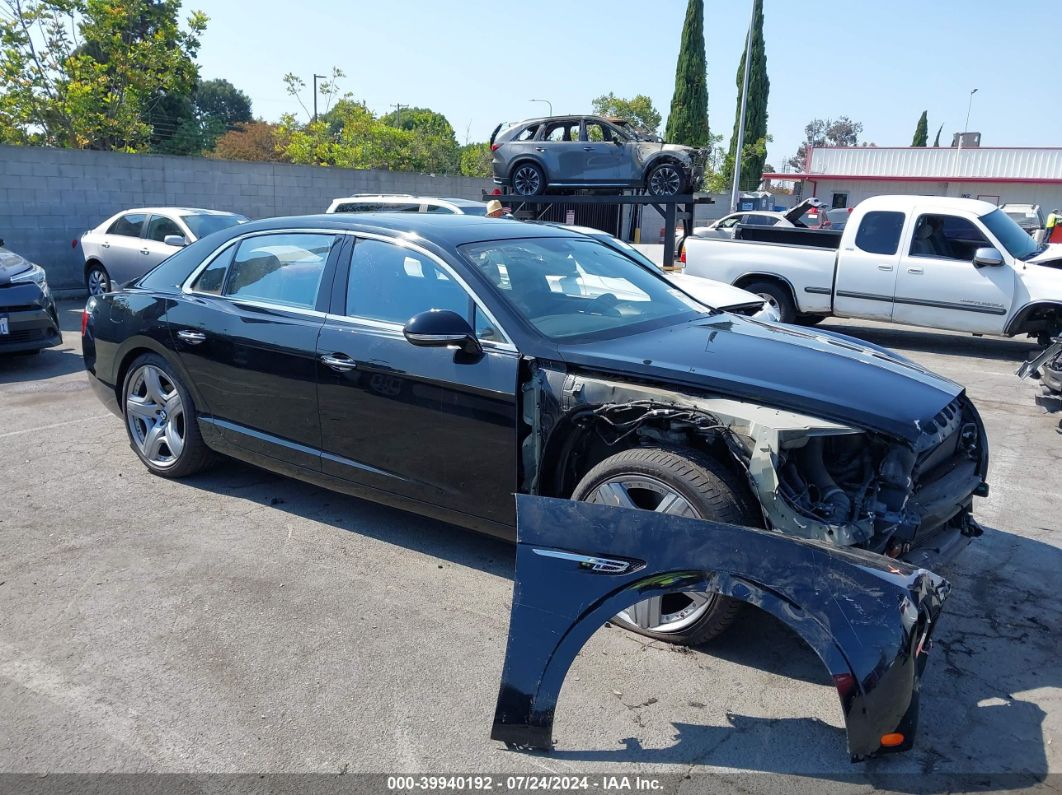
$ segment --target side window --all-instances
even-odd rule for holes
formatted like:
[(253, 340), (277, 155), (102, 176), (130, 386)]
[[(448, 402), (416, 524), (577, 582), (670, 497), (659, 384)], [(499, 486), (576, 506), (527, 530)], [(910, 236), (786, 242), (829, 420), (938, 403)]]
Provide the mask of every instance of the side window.
[(232, 261), (238, 245), (231, 245), (217, 256), (197, 278), (191, 287), (194, 291), (216, 295), (221, 295), (227, 270)]
[(427, 204), (425, 212), (433, 214), (455, 214), (454, 210), (446, 206), (433, 204)]
[(337, 206), (335, 213), (348, 213), (375, 212), (381, 210), (381, 205), (378, 203), (373, 204), (367, 203), (344, 203)]
[(586, 134), (586, 141), (594, 142), (612, 141), (612, 131), (600, 123), (596, 122), (587, 122), (585, 126)]
[(400, 324), (404, 324), (416, 314), (433, 309), (444, 309), (454, 311), (464, 317), (469, 317), (470, 300), (464, 289), (430, 258), (398, 245), (374, 240), (360, 239), (355, 244), (351, 262), (347, 289), (346, 312), (348, 316)]
[(751, 214), (746, 216), (743, 222), (752, 225), (761, 225), (765, 226), (770, 225), (771, 219), (760, 215)]
[(565, 122), (563, 123), (557, 123), (546, 127), (543, 140), (554, 142), (570, 142), (579, 140), (579, 127), (578, 123)]
[(396, 202), (393, 203), (384, 203), (379, 207), (380, 211), (385, 212), (412, 213), (420, 213), (420, 203)]
[(164, 242), (166, 236), (173, 235), (184, 236), (184, 232), (180, 228), (174, 221), (166, 217), (158, 215), (152, 215), (149, 221), (144, 236), (148, 239), (159, 242)]
[(512, 139), (514, 141), (520, 142), (532, 140), (539, 128), (539, 125), (535, 124), (530, 126)]
[(855, 246), (864, 252), (885, 255), (892, 255), (897, 252), (901, 233), (905, 218), (904, 213), (891, 211), (872, 211), (865, 214), (860, 224), (855, 241)]
[(920, 216), (914, 230), (910, 251), (911, 256), (931, 257), (971, 261), (978, 248), (991, 245), (977, 227), (969, 220), (955, 216), (928, 214)]
[(142, 228), (147, 214), (134, 213), (124, 215), (115, 221), (107, 231), (107, 234), (135, 237), (140, 237)]
[(731, 228), (735, 226), (740, 222), (741, 216), (732, 216), (734, 217), (727, 218), (720, 222), (717, 228)]
[(329, 234), (295, 234), (260, 235), (240, 242), (225, 282), (224, 295), (310, 309), (315, 306), (322, 276), (334, 237)]
[(504, 342), (504, 338), (487, 316), (477, 305), (474, 309), (474, 327), (477, 338), (488, 341)]

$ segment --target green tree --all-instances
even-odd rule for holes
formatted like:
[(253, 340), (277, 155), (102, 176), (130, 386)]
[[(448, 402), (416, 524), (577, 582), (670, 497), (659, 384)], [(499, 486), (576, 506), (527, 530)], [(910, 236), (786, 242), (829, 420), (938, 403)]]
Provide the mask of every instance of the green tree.
[[(752, 38), (743, 143), (740, 190), (756, 190), (761, 183), (766, 154), (768, 111), (768, 99), (770, 84), (767, 72), (765, 46), (763, 32), (763, 0), (754, 0), (753, 13), (749, 34)], [(730, 143), (728, 181), (732, 181), (733, 171), (741, 112), (742, 93), (744, 89), (746, 61), (746, 52), (742, 54), (736, 77), (738, 94), (733, 133)]]
[(940, 137), (942, 130), (943, 124), (941, 124), (936, 134), (933, 145), (935, 147), (940, 147)]
[(808, 166), (807, 159), (809, 147), (813, 148), (826, 146), (845, 147), (853, 147), (859, 144), (858, 138), (864, 132), (862, 123), (853, 121), (848, 116), (841, 116), (837, 120), (827, 119), (814, 119), (805, 126), (804, 142), (798, 147), (797, 154), (787, 161), (790, 168), (798, 172), (806, 171)]
[(467, 177), (488, 178), (492, 176), (492, 152), (488, 143), (471, 143), (461, 147), (460, 152), (460, 162), (459, 166), (460, 174)]
[(928, 126), (927, 111), (924, 110), (918, 121), (912, 142), (912, 147), (926, 147), (928, 142)]
[(688, 0), (687, 8), (681, 36), (676, 69), (675, 87), (666, 128), (665, 138), (670, 142), (703, 148), (710, 144), (708, 108), (707, 74), (703, 25), (703, 0)]
[(0, 96), (0, 134), (7, 140), (57, 146), (141, 151), (147, 148), (155, 131), (150, 121), (151, 112), (173, 95), (190, 95), (199, 77), (194, 59), (208, 18), (200, 12), (192, 12), (183, 29), (179, 22), (180, 0), (0, 0), (0, 84), (6, 88)]
[(639, 130), (658, 135), (662, 117), (653, 105), (652, 101), (647, 95), (637, 95), (630, 99), (618, 97), (611, 93), (602, 95), (593, 100), (592, 106), (595, 113), (602, 116), (625, 119)]

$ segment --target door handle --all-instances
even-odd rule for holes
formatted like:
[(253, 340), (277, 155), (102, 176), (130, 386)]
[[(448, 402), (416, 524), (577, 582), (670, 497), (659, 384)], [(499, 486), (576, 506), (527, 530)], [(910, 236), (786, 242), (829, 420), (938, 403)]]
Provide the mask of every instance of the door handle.
[(343, 354), (326, 354), (320, 356), (320, 361), (337, 372), (347, 372), (356, 368), (356, 362), (349, 357)]
[(880, 264), (877, 266), (879, 270), (888, 272), (889, 271), (893, 271), (894, 267), (893, 265), (882, 265)]
[(191, 330), (181, 330), (177, 332), (177, 337), (188, 344), (197, 345), (205, 341), (207, 336), (202, 332)]
[(592, 146), (584, 146), (583, 149), (585, 151), (593, 151), (594, 147)]
[(140, 253), (144, 255), (147, 255), (151, 252), (146, 248), (140, 249)]
[(921, 267), (908, 267), (908, 273), (915, 274), (923, 274), (925, 270)]
[(110, 248), (111, 244), (110, 243), (105, 241), (106, 242), (101, 243), (101, 247), (104, 248)]
[(538, 146), (537, 147), (536, 145), (535, 150), (539, 152), (544, 152), (546, 151), (544, 147)]

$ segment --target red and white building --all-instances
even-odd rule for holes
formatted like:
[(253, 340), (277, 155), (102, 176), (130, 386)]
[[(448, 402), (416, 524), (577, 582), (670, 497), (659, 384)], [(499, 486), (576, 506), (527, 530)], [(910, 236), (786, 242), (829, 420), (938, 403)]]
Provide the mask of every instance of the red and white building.
[(795, 182), (803, 196), (816, 196), (832, 207), (853, 207), (865, 198), (884, 194), (933, 195), (980, 199), (997, 204), (1016, 203), (1039, 204), (1045, 216), (1055, 208), (1062, 208), (1062, 148), (950, 147), (862, 147), (842, 148), (823, 147), (811, 149), (806, 173), (775, 173), (763, 175), (766, 182)]

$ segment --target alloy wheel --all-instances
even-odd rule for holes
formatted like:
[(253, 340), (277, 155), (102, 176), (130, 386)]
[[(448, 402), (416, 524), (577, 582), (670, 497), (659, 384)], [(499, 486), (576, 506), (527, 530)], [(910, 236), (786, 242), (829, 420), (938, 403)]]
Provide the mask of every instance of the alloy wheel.
[(87, 283), (89, 294), (93, 296), (103, 295), (107, 290), (107, 278), (101, 270), (97, 268), (93, 268), (88, 275)]
[(143, 457), (159, 468), (169, 468), (177, 462), (185, 446), (186, 420), (184, 406), (175, 383), (164, 371), (153, 365), (147, 364), (137, 369), (130, 380), (130, 385), (125, 402), (126, 416), (132, 439)]
[(528, 165), (524, 165), (517, 169), (513, 176), (513, 185), (515, 192), (521, 195), (535, 195), (540, 192), (542, 179), (540, 172), (532, 166)]
[(757, 295), (763, 299), (770, 307), (780, 314), (780, 306), (776, 297), (767, 293), (757, 293)]
[[(616, 476), (599, 484), (586, 498), (587, 502), (652, 511), (691, 518), (702, 518), (686, 498), (665, 483), (645, 476), (632, 474)], [(714, 594), (683, 592), (654, 597), (639, 603), (617, 614), (617, 618), (645, 630), (662, 633), (683, 631), (701, 618), (712, 606), (716, 598)]]
[(658, 167), (654, 170), (650, 178), (649, 187), (650, 193), (654, 195), (674, 195), (679, 193), (682, 183), (682, 175), (676, 167), (664, 164)]

